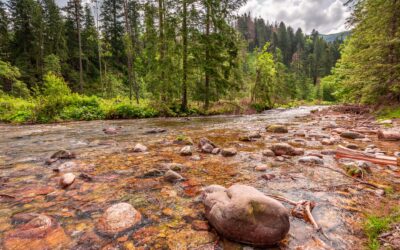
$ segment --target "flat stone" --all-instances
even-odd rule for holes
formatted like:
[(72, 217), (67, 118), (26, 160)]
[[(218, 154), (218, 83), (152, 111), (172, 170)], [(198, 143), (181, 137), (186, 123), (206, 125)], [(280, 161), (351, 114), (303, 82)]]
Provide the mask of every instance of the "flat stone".
[(221, 150), (221, 155), (225, 157), (231, 157), (237, 154), (237, 153), (236, 149), (232, 148), (225, 148)]
[(3, 245), (5, 250), (16, 250), (39, 249), (69, 249), (72, 240), (66, 235), (63, 228), (52, 218), (46, 215), (40, 214), (33, 214), (33, 213), (20, 220), (23, 224), (14, 229), (5, 233), (3, 240)]
[(358, 139), (365, 138), (365, 135), (361, 134), (357, 132), (349, 131), (345, 131), (340, 134), (341, 137), (349, 139)]
[(266, 127), (267, 132), (276, 133), (288, 133), (288, 131), (287, 127), (283, 125), (273, 124), (274, 125), (270, 125)]
[(316, 156), (304, 156), (299, 159), (299, 163), (308, 164), (312, 164), (323, 165), (324, 163), (324, 161), (320, 158)]
[(275, 155), (275, 154), (272, 150), (268, 149), (267, 149), (262, 152), (263, 156), (268, 157), (274, 157)]

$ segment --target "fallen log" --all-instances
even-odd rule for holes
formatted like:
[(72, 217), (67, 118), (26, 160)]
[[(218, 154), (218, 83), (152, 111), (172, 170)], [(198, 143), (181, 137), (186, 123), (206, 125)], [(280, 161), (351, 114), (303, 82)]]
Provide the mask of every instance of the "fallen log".
[(391, 141), (399, 141), (400, 139), (400, 132), (396, 131), (385, 131), (382, 130), (378, 131), (378, 139), (382, 140)]
[(370, 153), (365, 153), (361, 151), (353, 150), (340, 145), (336, 151), (336, 159), (345, 158), (360, 160), (366, 161), (381, 165), (389, 165), (400, 166), (400, 158), (387, 156), (368, 154)]

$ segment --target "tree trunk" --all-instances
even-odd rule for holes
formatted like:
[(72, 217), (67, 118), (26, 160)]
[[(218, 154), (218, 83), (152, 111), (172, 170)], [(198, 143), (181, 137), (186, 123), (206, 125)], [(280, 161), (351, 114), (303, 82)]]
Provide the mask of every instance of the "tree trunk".
[(99, 66), (100, 82), (102, 91), (104, 92), (104, 88), (102, 72), (102, 64), (101, 59), (102, 61), (101, 54), (101, 41), (99, 25), (99, 18), (98, 11), (99, 13), (98, 4), (98, 0), (95, 0), (96, 8), (96, 22), (97, 36), (98, 42), (97, 40), (98, 50), (98, 56)]
[(159, 81), (161, 85), (161, 97), (162, 101), (166, 102), (166, 93), (167, 89), (165, 85), (164, 61), (165, 53), (165, 48), (164, 27), (164, 4), (163, 0), (158, 0), (159, 8), (159, 49), (160, 57), (159, 61), (160, 61), (159, 65), (161, 70), (160, 71), (160, 76)]
[(208, 67), (210, 66), (206, 64), (208, 64), (210, 59), (210, 45), (209, 41), (210, 37), (210, 27), (211, 19), (210, 6), (208, 2), (206, 1), (206, 27), (206, 37), (205, 56), (205, 64), (206, 62), (205, 71), (205, 99), (204, 108), (206, 111), (209, 107), (209, 93), (210, 77)]
[(82, 46), (81, 39), (80, 20), (80, 0), (75, 0), (75, 17), (77, 26), (78, 36), (79, 54), (79, 71), (80, 75), (79, 88), (81, 93), (83, 93), (83, 75), (82, 56)]
[(132, 69), (133, 67), (133, 59), (132, 55), (133, 53), (131, 37), (132, 37), (132, 32), (129, 20), (128, 9), (128, 0), (124, 0), (124, 15), (125, 19), (126, 39), (126, 46), (127, 60), (128, 74), (128, 78), (130, 89), (129, 97), (131, 102), (132, 102), (133, 90), (134, 87), (135, 89), (135, 96), (137, 104), (139, 104), (139, 99), (138, 90), (136, 86), (135, 80), (134, 73)]
[(188, 37), (187, 30), (187, 0), (183, 0), (183, 17), (182, 26), (183, 46), (183, 69), (182, 90), (182, 98), (181, 109), (184, 113), (187, 109), (187, 59), (187, 46), (188, 48), (187, 39), (187, 35)]

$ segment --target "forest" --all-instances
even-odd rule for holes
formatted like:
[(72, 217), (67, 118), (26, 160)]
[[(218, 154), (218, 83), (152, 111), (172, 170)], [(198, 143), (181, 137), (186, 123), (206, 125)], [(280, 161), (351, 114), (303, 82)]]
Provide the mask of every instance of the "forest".
[(343, 41), (343, 36), (329, 42), (314, 29), (311, 34), (305, 34), (300, 27), (291, 27), (282, 22), (270, 23), (249, 13), (238, 15), (238, 9), (246, 2), (242, 0), (213, 0), (191, 1), (162, 0), (154, 1), (108, 0), (85, 3), (79, 0), (69, 0), (65, 6), (60, 6), (53, 0), (9, 0), (0, 2), (0, 119), (9, 122), (48, 122), (66, 120), (81, 120), (127, 118), (200, 114), (241, 113), (260, 111), (279, 106), (290, 106), (296, 103), (317, 101), (321, 103), (343, 102), (380, 103), (390, 100), (398, 103), (400, 91), (399, 84), (400, 69), (399, 62), (399, 1), (368, 0), (350, 1), (346, 4), (353, 12), (348, 22), (352, 34)]

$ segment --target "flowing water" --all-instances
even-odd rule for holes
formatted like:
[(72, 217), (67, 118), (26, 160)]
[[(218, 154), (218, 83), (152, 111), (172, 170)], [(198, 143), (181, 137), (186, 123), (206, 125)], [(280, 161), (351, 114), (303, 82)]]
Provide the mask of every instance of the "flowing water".
[[(385, 198), (378, 197), (373, 190), (358, 185), (346, 186), (353, 183), (339, 174), (327, 169), (298, 164), (295, 157), (276, 161), (262, 156), (261, 151), (273, 143), (295, 138), (294, 131), (304, 131), (308, 134), (330, 134), (323, 130), (324, 125), (341, 120), (340, 115), (320, 117), (317, 121), (309, 116), (311, 111), (322, 107), (301, 107), (296, 109), (268, 111), (262, 114), (246, 116), (222, 116), (212, 117), (105, 121), (75, 122), (47, 125), (12, 126), (0, 124), (0, 239), (19, 226), (11, 219), (15, 214), (34, 212), (50, 216), (58, 222), (66, 233), (61, 249), (241, 249), (246, 247), (218, 236), (212, 228), (207, 230), (204, 208), (199, 198), (202, 188), (211, 184), (219, 184), (227, 187), (236, 183), (250, 185), (267, 194), (279, 195), (295, 201), (308, 200), (317, 202), (312, 214), (327, 236), (315, 231), (310, 223), (302, 219), (291, 217), (291, 226), (289, 234), (275, 249), (362, 249), (366, 241), (361, 229), (362, 211), (368, 211), (377, 204), (385, 204)], [(112, 238), (101, 235), (95, 230), (97, 221), (107, 207), (118, 202), (129, 202), (143, 215), (142, 223), (131, 230)], [(177, 138), (184, 139), (191, 138), (196, 144), (201, 137), (207, 137), (221, 147), (234, 147), (239, 151), (236, 156), (227, 158), (217, 155), (194, 152), (199, 158), (180, 156), (178, 151), (184, 146), (176, 142)], [(178, 164), (186, 180), (175, 184), (165, 182), (162, 177), (142, 178), (151, 169), (158, 169), (165, 163)], [(62, 173), (53, 172), (53, 168), (68, 161), (70, 169), (77, 177), (76, 181), (66, 189), (60, 188), (58, 180)], [(53, 153), (63, 148), (76, 153), (78, 158), (56, 162), (49, 166), (44, 163)], [(278, 135), (265, 133), (265, 125), (274, 123), (283, 123), (289, 126), (290, 134)], [(267, 173), (276, 175), (274, 179), (267, 181), (261, 178), (262, 173), (255, 171), (254, 166), (274, 161)], [(253, 142), (242, 142), (237, 139), (242, 135), (259, 130), (263, 137)], [(321, 150), (320, 145), (315, 143), (314, 137), (305, 137), (309, 144), (305, 151)], [(129, 150), (138, 142), (148, 147), (148, 152), (134, 153)], [(325, 166), (337, 167), (336, 160), (331, 156), (324, 156)], [(119, 134), (107, 135), (102, 130), (108, 127), (120, 127)], [(167, 129), (165, 133), (149, 134), (145, 132), (153, 128)], [(388, 174), (381, 168), (380, 179)], [(29, 249), (30, 240), (22, 243)], [(336, 146), (324, 146), (325, 149), (332, 149)], [(391, 150), (399, 145), (390, 144)]]

